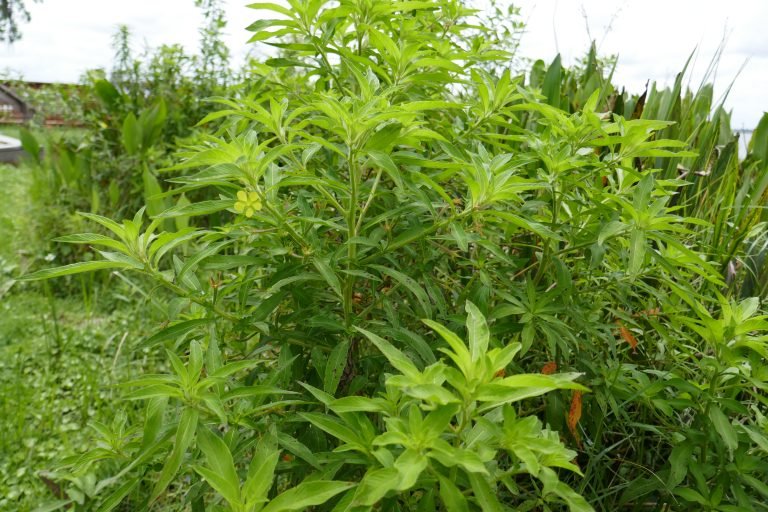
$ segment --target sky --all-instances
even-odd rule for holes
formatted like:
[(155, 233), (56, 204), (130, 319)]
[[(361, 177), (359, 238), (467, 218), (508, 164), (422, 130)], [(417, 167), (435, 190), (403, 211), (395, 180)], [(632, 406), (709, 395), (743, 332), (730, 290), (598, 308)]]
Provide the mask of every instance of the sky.
[[(591, 39), (596, 40), (601, 55), (617, 54), (619, 58), (614, 83), (625, 86), (629, 92), (640, 93), (648, 79), (662, 85), (670, 85), (690, 54), (696, 51), (689, 79), (691, 87), (696, 88), (721, 42), (726, 40), (715, 78), (717, 99), (736, 78), (725, 105), (733, 111), (733, 128), (753, 128), (768, 107), (768, 0), (537, 0), (514, 1), (527, 25), (520, 49), (521, 56), (551, 61), (559, 51), (566, 65), (585, 55)], [(86, 69), (109, 68), (114, 54), (110, 41), (118, 24), (128, 24), (134, 35), (134, 50), (166, 44), (180, 43), (189, 51), (196, 51), (202, 17), (193, 0), (44, 0), (40, 4), (27, 1), (33, 21), (22, 26), (23, 38), (13, 45), (0, 44), (0, 72), (9, 69), (28, 80), (76, 82)], [(247, 0), (227, 0), (228, 27), (226, 39), (236, 62), (241, 62), (248, 51), (246, 26), (258, 19), (259, 13), (246, 7)], [(481, 7), (489, 0), (476, 0)]]
[(600, 55), (618, 54), (618, 62), (614, 82), (632, 92), (642, 92), (648, 79), (662, 85), (671, 85), (693, 51), (697, 51), (691, 62), (690, 87), (696, 89), (723, 40), (725, 44), (715, 78), (715, 98), (719, 98), (733, 82), (725, 107), (733, 110), (732, 125), (735, 129), (754, 128), (768, 105), (768, 0), (519, 0), (514, 3), (520, 7), (523, 20), (527, 22), (527, 32), (521, 41), (521, 52), (524, 56), (543, 59), (548, 62), (559, 52), (566, 64), (586, 54), (591, 39), (595, 39)]

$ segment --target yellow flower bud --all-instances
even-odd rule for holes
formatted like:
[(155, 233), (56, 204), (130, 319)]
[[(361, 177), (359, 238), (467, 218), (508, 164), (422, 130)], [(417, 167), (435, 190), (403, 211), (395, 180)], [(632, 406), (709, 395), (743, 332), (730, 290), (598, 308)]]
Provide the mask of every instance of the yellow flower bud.
[(235, 203), (234, 208), (238, 213), (242, 213), (249, 218), (253, 216), (256, 211), (260, 211), (262, 208), (262, 202), (257, 192), (253, 191), (246, 192), (245, 190), (237, 191), (237, 200)]

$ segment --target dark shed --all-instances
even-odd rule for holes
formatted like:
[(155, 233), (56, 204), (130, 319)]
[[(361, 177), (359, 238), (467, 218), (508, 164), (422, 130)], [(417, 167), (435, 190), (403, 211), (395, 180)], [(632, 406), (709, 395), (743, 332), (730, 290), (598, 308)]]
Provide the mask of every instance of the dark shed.
[(0, 122), (4, 121), (9, 122), (19, 122), (29, 120), (33, 114), (32, 110), (23, 99), (16, 94), (10, 87), (0, 84)]

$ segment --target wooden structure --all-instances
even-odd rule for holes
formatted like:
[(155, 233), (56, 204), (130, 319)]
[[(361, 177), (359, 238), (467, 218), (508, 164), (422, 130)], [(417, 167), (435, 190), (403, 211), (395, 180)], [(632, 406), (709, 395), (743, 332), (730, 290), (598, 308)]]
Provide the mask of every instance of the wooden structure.
[(73, 96), (82, 96), (83, 86), (76, 84), (20, 81), (19, 80), (0, 81), (0, 124), (13, 125), (26, 124), (34, 117), (38, 124), (46, 126), (81, 126), (78, 121), (63, 116), (58, 104)]
[(16, 94), (11, 88), (4, 84), (0, 84), (0, 123), (11, 123), (13, 124), (26, 122), (32, 118), (34, 112), (21, 97)]

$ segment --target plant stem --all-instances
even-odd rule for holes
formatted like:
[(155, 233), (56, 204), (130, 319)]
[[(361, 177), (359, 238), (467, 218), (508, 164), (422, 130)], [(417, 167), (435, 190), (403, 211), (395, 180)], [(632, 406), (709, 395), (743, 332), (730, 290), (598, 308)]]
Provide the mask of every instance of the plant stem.
[[(357, 235), (358, 228), (358, 224), (356, 223), (357, 213), (359, 170), (356, 164), (356, 153), (350, 148), (348, 154), (348, 160), (350, 187), (350, 193), (349, 202), (346, 213), (347, 229), (347, 238), (346, 242), (347, 246), (347, 270), (351, 270), (356, 263), (357, 251), (356, 243), (352, 241)], [(345, 280), (343, 294), (343, 304), (345, 324), (348, 328), (351, 327), (352, 322), (354, 291), (356, 276), (348, 274)]]

